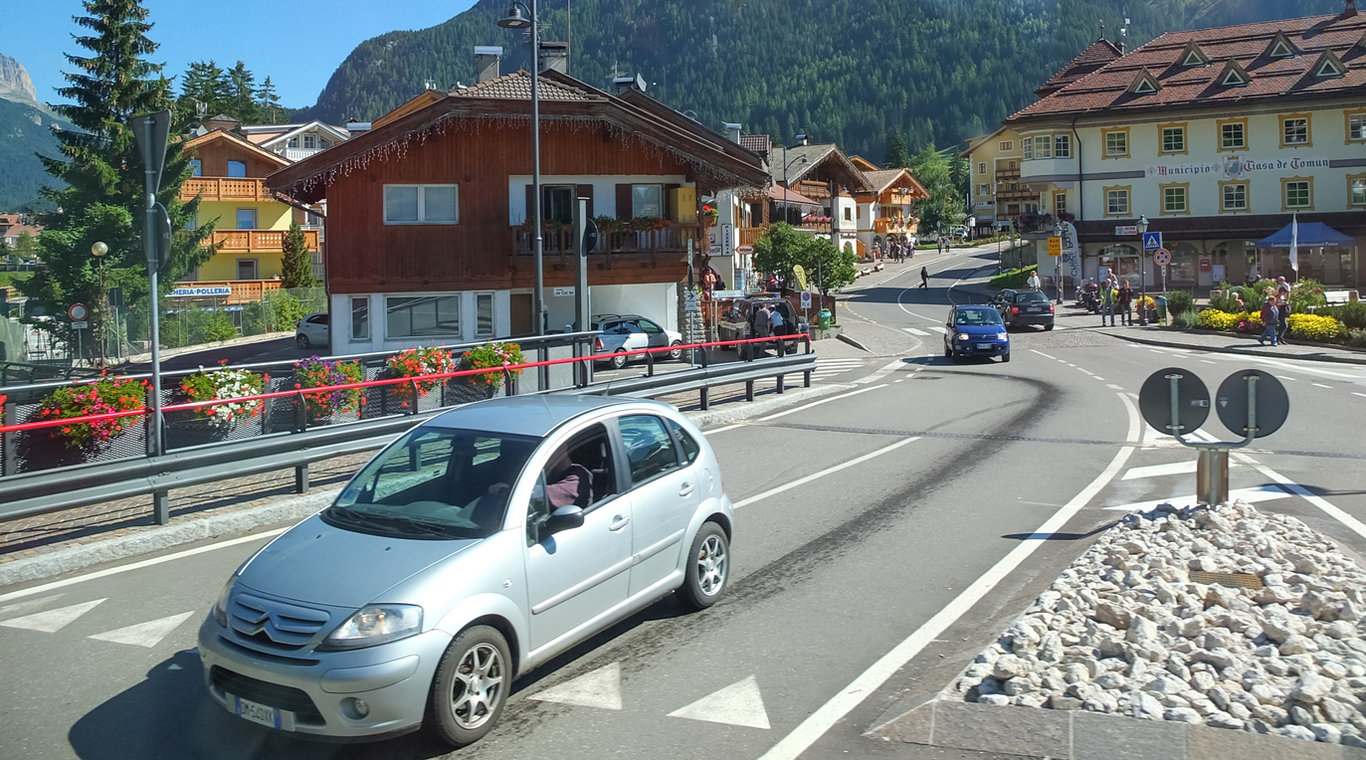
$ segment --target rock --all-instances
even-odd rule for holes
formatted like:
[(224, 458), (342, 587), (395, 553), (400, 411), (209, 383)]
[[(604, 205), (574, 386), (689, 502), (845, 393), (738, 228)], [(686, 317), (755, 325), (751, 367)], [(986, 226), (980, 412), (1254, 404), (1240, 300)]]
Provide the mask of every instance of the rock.
[(1248, 691), (1260, 704), (1279, 704), (1283, 699), (1281, 692), (1268, 684), (1258, 683), (1250, 687)]
[(1316, 651), (1319, 647), (1310, 639), (1301, 635), (1294, 635), (1283, 642), (1277, 650), (1283, 655), (1303, 654), (1309, 652)]
[(1127, 649), (1124, 641), (1112, 636), (1106, 636), (1098, 641), (1096, 645), (1100, 658), (1122, 658), (1127, 654)]
[(1097, 605), (1094, 616), (1096, 620), (1119, 629), (1127, 629), (1134, 614), (1122, 606), (1107, 601)]
[(986, 694), (978, 697), (977, 701), (982, 704), (986, 704), (1000, 706), (1007, 706), (1010, 702), (1010, 698), (1002, 694)]
[(1246, 725), (1244, 720), (1235, 717), (1223, 712), (1217, 712), (1212, 714), (1205, 719), (1205, 723), (1211, 727), (1233, 729), (1242, 729)]
[(1086, 665), (1080, 663), (1072, 662), (1066, 664), (1063, 668), (1063, 678), (1069, 684), (1091, 680), (1091, 675)]
[(1207, 672), (1192, 673), (1189, 678), (1185, 680), (1189, 683), (1191, 688), (1199, 692), (1208, 693), (1214, 687), (1215, 679), (1213, 675)]
[(1228, 667), (1234, 666), (1237, 662), (1233, 655), (1226, 650), (1217, 650), (1199, 649), (1192, 653), (1190, 659), (1195, 662), (1206, 662), (1220, 669)]
[(1291, 616), (1276, 616), (1272, 615), (1261, 622), (1261, 627), (1268, 639), (1279, 644), (1283, 643), (1292, 637), (1302, 633), (1305, 629), (1303, 621)]
[(1126, 695), (1128, 705), (1134, 717), (1146, 718), (1155, 720), (1162, 718), (1164, 710), (1160, 702), (1153, 695), (1138, 691), (1130, 691)]
[(1109, 690), (1123, 690), (1128, 688), (1129, 680), (1119, 673), (1110, 672), (1102, 675), (1094, 681), (1095, 685), (1101, 688)]
[(1242, 721), (1247, 721), (1251, 716), (1251, 711), (1246, 705), (1239, 703), (1235, 703), (1230, 705), (1227, 711), (1233, 717)]
[(1326, 697), (1332, 690), (1334, 682), (1330, 679), (1314, 673), (1309, 673), (1300, 676), (1290, 694), (1291, 698), (1307, 704), (1316, 704)]
[(1316, 737), (1310, 729), (1300, 725), (1291, 724), (1280, 727), (1276, 732), (1280, 735), (1289, 738), (1300, 739), (1308, 741), (1314, 741)]
[(1324, 724), (1320, 723), (1310, 727), (1317, 741), (1330, 744), (1336, 744), (1340, 743), (1342, 736), (1341, 730), (1330, 724)]
[(1317, 705), (1318, 710), (1326, 720), (1332, 723), (1347, 723), (1358, 711), (1352, 705), (1333, 698), (1326, 698)]
[(1012, 654), (1000, 657), (994, 664), (992, 674), (996, 679), (1003, 680), (1011, 679), (1030, 672), (1030, 666), (1026, 661), (1017, 655)]
[(1140, 615), (1131, 615), (1129, 626), (1125, 636), (1126, 641), (1138, 647), (1151, 648), (1158, 642), (1158, 630), (1156, 625), (1152, 620)]
[(1164, 720), (1194, 724), (1203, 723), (1201, 715), (1194, 709), (1187, 707), (1173, 707), (1164, 711), (1163, 716)]
[(1346, 639), (1358, 635), (1357, 627), (1354, 623), (1343, 620), (1335, 620), (1328, 625), (1324, 630), (1327, 635), (1335, 639)]
[(1311, 711), (1300, 705), (1292, 705), (1289, 710), (1289, 717), (1290, 721), (1301, 726), (1310, 727), (1315, 723), (1314, 715)]
[(1083, 701), (1082, 705), (1083, 709), (1094, 712), (1109, 713), (1114, 713), (1118, 711), (1118, 700), (1116, 696), (1109, 692), (1099, 692)]
[(1057, 710), (1082, 710), (1083, 702), (1075, 698), (1058, 695), (1052, 695), (1045, 704), (1046, 707)]

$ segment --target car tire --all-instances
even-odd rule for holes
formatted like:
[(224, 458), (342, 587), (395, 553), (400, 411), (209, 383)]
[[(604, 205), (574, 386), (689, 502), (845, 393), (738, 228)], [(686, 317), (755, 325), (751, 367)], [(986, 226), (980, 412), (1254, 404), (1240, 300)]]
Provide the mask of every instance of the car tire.
[(1010, 361), (1010, 353), (1008, 352), (1001, 355), (1001, 359), (1003, 363)]
[(680, 340), (675, 340), (670, 343), (670, 349), (668, 353), (668, 359), (675, 361), (679, 361), (682, 357), (682, 351), (681, 347), (682, 343)]
[(705, 609), (716, 603), (723, 595), (728, 584), (730, 566), (729, 542), (725, 532), (716, 522), (708, 521), (702, 525), (692, 543), (685, 570), (685, 580), (679, 591), (680, 598), (695, 611)]
[(612, 369), (622, 369), (626, 367), (628, 358), (623, 351), (619, 349), (610, 358), (609, 362)]
[(945, 346), (944, 353), (945, 358), (952, 358), (953, 354), (952, 350)]
[(1050, 331), (1054, 329), (1054, 325), (1053, 323), (1049, 323), (1045, 325), (1045, 329), (1046, 331)]
[(298, 334), (296, 337), (296, 343), (299, 349), (306, 349), (310, 348), (311, 344), (308, 337), (302, 334)]
[(488, 733), (497, 722), (506, 703), (512, 680), (511, 656), (506, 640), (500, 632), (490, 626), (474, 626), (464, 630), (454, 638), (438, 664), (428, 700), (428, 728), (435, 737), (448, 744), (459, 747), (473, 743)]

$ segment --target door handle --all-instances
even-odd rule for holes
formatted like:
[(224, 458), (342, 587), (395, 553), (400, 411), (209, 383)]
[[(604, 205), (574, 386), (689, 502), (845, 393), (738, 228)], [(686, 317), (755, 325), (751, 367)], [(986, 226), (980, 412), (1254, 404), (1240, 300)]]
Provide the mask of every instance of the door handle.
[(615, 515), (609, 527), (609, 531), (616, 532), (622, 530), (629, 522), (629, 517), (622, 515)]
[(693, 492), (694, 488), (693, 484), (689, 483), (684, 483), (681, 487), (679, 493), (680, 496), (689, 496)]

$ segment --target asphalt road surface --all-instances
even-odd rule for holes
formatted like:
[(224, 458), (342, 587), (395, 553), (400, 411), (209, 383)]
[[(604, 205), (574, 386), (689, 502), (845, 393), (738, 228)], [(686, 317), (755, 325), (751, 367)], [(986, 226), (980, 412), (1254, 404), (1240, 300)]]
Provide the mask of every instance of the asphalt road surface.
[[(942, 256), (929, 265), (938, 287), (911, 291), (919, 276), (891, 274), (851, 293), (844, 319), (863, 319), (887, 331), (882, 347), (822, 379), (848, 385), (836, 394), (709, 432), (737, 510), (730, 592), (717, 607), (692, 615), (668, 599), (518, 681), (500, 725), (482, 742), (452, 754), (417, 734), (378, 744), (340, 746), (295, 740), (231, 717), (207, 699), (194, 649), (195, 630), (231, 571), (269, 538), (268, 532), (164, 555), (122, 571), (0, 589), (0, 709), (5, 757), (101, 760), (216, 758), (781, 758), (889, 757), (928, 760), (987, 755), (887, 743), (863, 737), (868, 729), (946, 684), (1124, 510), (1193, 502), (1195, 453), (1143, 425), (1135, 401), (1143, 380), (1160, 367), (1179, 366), (1196, 372), (1213, 389), (1232, 371), (1254, 365), (1281, 378), (1291, 398), (1291, 415), (1279, 432), (1233, 454), (1229, 489), (1263, 508), (1292, 513), (1358, 552), (1366, 551), (1366, 500), (1358, 477), (1366, 454), (1355, 422), (1366, 390), (1366, 367), (1194, 353), (1135, 345), (1087, 328), (1014, 333), (1012, 362), (949, 363), (934, 327), (960, 292), (948, 286), (994, 261), (995, 250)], [(1205, 440), (1234, 440), (1213, 417), (1198, 435)]]

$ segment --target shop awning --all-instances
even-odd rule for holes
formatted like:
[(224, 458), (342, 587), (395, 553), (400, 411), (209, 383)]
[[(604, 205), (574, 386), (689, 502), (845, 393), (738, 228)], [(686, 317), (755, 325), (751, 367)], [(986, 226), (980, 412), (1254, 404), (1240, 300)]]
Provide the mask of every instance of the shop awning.
[(779, 185), (771, 185), (768, 189), (768, 196), (775, 201), (792, 205), (796, 205), (818, 207), (823, 205), (795, 191), (783, 187)]
[[(1356, 242), (1353, 238), (1338, 231), (1323, 223), (1315, 222), (1298, 223), (1296, 245), (1300, 248), (1337, 247), (1348, 248), (1355, 246)], [(1256, 248), (1290, 248), (1293, 222), (1270, 236), (1257, 241)]]

